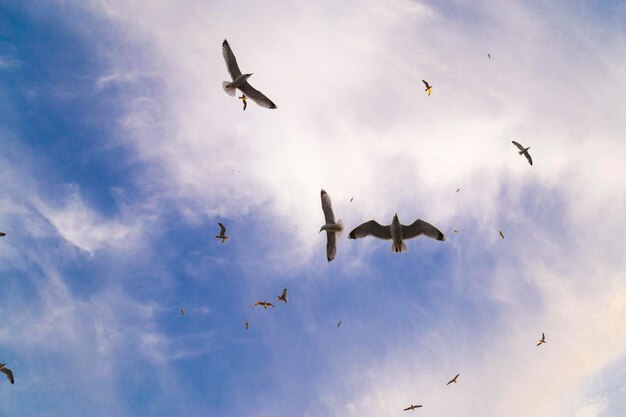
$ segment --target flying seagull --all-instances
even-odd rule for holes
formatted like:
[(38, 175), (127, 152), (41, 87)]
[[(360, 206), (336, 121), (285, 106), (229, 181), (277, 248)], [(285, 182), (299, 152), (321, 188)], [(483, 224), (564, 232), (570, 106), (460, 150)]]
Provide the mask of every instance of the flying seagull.
[(427, 93), (429, 97), (431, 94), (432, 87), (427, 81), (423, 80), (422, 81), (426, 88), (425, 90)]
[(392, 239), (391, 251), (395, 253), (400, 253), (407, 250), (407, 247), (403, 240), (413, 238), (423, 234), (428, 237), (441, 241), (445, 240), (444, 234), (432, 225), (419, 219), (407, 226), (400, 224), (397, 214), (395, 214), (392, 221), (391, 225), (385, 226), (381, 225), (374, 220), (371, 220), (362, 224), (350, 232), (349, 239), (356, 239), (365, 237), (371, 235), (378, 238), (387, 240)]
[(342, 322), (343, 321), (339, 321), (337, 325), (337, 328), (339, 328)]
[(180, 311), (181, 316), (184, 316), (184, 308), (181, 308)]
[(287, 289), (285, 288), (280, 296), (277, 297), (276, 301), (285, 301), (283, 302), (288, 303), (287, 294)]
[(458, 234), (460, 232), (458, 230), (454, 229), (453, 232)]
[(512, 142), (519, 150), (518, 154), (519, 153), (521, 155), (523, 154), (527, 159), (530, 165), (532, 166), (532, 159), (529, 153), (528, 154), (528, 149), (530, 149), (530, 147), (524, 148), (522, 145), (515, 141), (512, 141)]
[(325, 230), (327, 237), (327, 259), (329, 263), (335, 258), (336, 252), (336, 233), (343, 231), (343, 224), (341, 220), (335, 221), (335, 217), (333, 212), (330, 198), (325, 190), (321, 189), (321, 201), (325, 219), (325, 225), (321, 226), (320, 233)]
[(410, 406), (404, 409), (403, 411), (406, 411), (413, 410), (413, 412), (416, 408), (420, 408), (423, 406), (421, 405), (410, 405)]
[(264, 307), (266, 310), (269, 307), (275, 308), (275, 306), (271, 303), (263, 301), (258, 301), (253, 305), (255, 306), (260, 305)]
[(458, 378), (460, 374), (457, 374), (453, 379), (449, 381), (446, 385), (448, 385), (452, 383), (457, 383), (457, 378)]
[(260, 106), (270, 109), (275, 109), (276, 105), (262, 93), (251, 86), (247, 81), (254, 73), (242, 74), (239, 68), (235, 57), (226, 39), (224, 40), (222, 46), (222, 51), (227, 67), (229, 73), (232, 79), (232, 82), (226, 81), (223, 82), (223, 87), (226, 93), (234, 97), (236, 94), (236, 89), (239, 89), (243, 94), (245, 96), (253, 101)]
[(249, 324), (247, 319), (245, 322), (245, 327), (247, 331), (249, 328)]
[(244, 95), (243, 95), (239, 97), (240, 101), (241, 99), (243, 103), (243, 111), (245, 111), (247, 107), (247, 97)]
[(542, 337), (539, 341), (536, 346), (540, 346), (542, 344), (547, 343), (545, 339), (545, 335), (542, 331)]
[(499, 234), (502, 239), (504, 239), (504, 235), (502, 231), (500, 229)]
[(224, 234), (226, 233), (226, 229), (224, 225), (222, 223), (218, 223), (220, 227), (220, 234), (215, 236), (216, 237), (214, 238), (221, 239), (221, 243), (222, 245), (227, 238), (228, 240), (228, 237)]
[(488, 54), (488, 58), (491, 59), (491, 56), (489, 52)]
[(5, 367), (5, 364), (1, 363), (3, 364), (0, 364), (0, 371), (6, 374), (7, 377), (11, 384), (14, 384), (14, 378), (13, 374), (11, 370)]
[(456, 191), (457, 194), (460, 190), (460, 189), (459, 187)]

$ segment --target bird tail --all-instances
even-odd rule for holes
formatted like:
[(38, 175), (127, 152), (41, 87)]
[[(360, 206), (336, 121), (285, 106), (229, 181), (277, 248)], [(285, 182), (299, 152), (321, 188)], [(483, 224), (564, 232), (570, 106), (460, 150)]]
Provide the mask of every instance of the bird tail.
[(236, 87), (232, 86), (232, 82), (224, 81), (222, 83), (224, 91), (229, 95), (233, 97), (236, 95)]
[(391, 250), (395, 253), (401, 253), (407, 251), (407, 249), (408, 249), (406, 245), (403, 241), (399, 244), (401, 245), (398, 245), (394, 242), (392, 242)]

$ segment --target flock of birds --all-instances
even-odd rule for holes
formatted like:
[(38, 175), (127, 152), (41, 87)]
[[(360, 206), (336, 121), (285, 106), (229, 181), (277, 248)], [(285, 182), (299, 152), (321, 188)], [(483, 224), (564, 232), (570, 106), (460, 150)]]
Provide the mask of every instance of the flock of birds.
[[(380, 239), (392, 241), (391, 250), (395, 253), (401, 253), (407, 250), (407, 246), (403, 241), (423, 235), (439, 241), (445, 241), (446, 237), (441, 231), (428, 222), (418, 219), (409, 225), (401, 224), (396, 212), (389, 225), (381, 225), (375, 220), (370, 220), (353, 229), (348, 235), (348, 239), (358, 239), (372, 236)], [(240, 70), (233, 52), (228, 42), (224, 40), (222, 46), (223, 56), (232, 81), (223, 81), (223, 88), (227, 94), (235, 97), (237, 89), (243, 94), (238, 98), (242, 101), (244, 112), (247, 107), (247, 100), (250, 99), (258, 105), (265, 108), (272, 109), (278, 108), (268, 97), (250, 85), (248, 80), (254, 73), (243, 74)], [(319, 232), (326, 231), (326, 255), (329, 263), (335, 258), (337, 250), (337, 233), (343, 231), (343, 224), (341, 220), (335, 220), (330, 197), (325, 190), (321, 190), (321, 201), (325, 222)], [(519, 150), (518, 154), (525, 156), (532, 167), (532, 159), (528, 151), (531, 147), (525, 147), (515, 141), (511, 141)], [(219, 234), (215, 236), (222, 244), (229, 238), (226, 234), (226, 228), (223, 223), (218, 223), (220, 228)], [(14, 384), (13, 372), (2, 363), (0, 369), (7, 377), (11, 384)], [(256, 301), (252, 306), (260, 306), (266, 309), (276, 307), (269, 301)], [(286, 287), (280, 295), (276, 297), (276, 303), (281, 302), (288, 303)], [(425, 91), (429, 97), (433, 87), (426, 80), (422, 80), (425, 86)], [(403, 411), (413, 411), (424, 406), (412, 404)], [(543, 333), (536, 347), (546, 343), (545, 334)], [(446, 385), (456, 383), (460, 374), (456, 374)], [(245, 329), (249, 330), (249, 322), (245, 320)], [(180, 315), (185, 316), (184, 308), (180, 308)], [(504, 234), (500, 229), (499, 236), (504, 240)], [(337, 322), (337, 328), (341, 327), (342, 321)], [(0, 237), (6, 236), (5, 232), (0, 232)], [(491, 60), (491, 54), (487, 55)], [(455, 229), (454, 234), (459, 232)]]
[[(431, 224), (423, 220), (419, 219), (408, 225), (401, 224), (396, 212), (389, 225), (382, 225), (375, 220), (370, 220), (359, 225), (348, 234), (348, 239), (358, 239), (370, 236), (380, 239), (392, 241), (391, 250), (395, 253), (402, 253), (408, 249), (404, 241), (423, 235), (437, 241), (445, 241), (446, 237), (441, 231)], [(263, 108), (275, 109), (276, 105), (265, 95), (251, 86), (247, 80), (254, 74), (243, 74), (239, 68), (233, 52), (228, 42), (224, 40), (222, 46), (223, 55), (232, 81), (223, 81), (223, 87), (226, 93), (234, 97), (236, 90), (240, 90), (242, 94), (239, 98), (243, 103), (243, 110), (246, 111), (248, 98)], [(337, 234), (343, 231), (344, 227), (341, 220), (335, 220), (330, 197), (326, 191), (321, 189), (321, 203), (325, 221), (318, 232), (326, 231), (326, 253), (327, 261), (331, 262), (336, 256), (337, 250)], [(529, 152), (530, 147), (525, 147), (516, 141), (512, 141), (513, 146), (517, 147), (519, 155), (524, 155), (532, 167), (533, 162)], [(226, 228), (223, 224), (219, 223), (221, 233), (216, 236), (224, 244)], [(431, 95), (433, 87), (428, 81), (422, 80), (427, 96)], [(272, 303), (264, 301), (256, 301), (253, 306), (271, 307), (275, 307)], [(287, 289), (283, 289), (281, 296), (277, 297), (277, 301), (283, 301), (287, 304)], [(402, 411), (413, 411), (424, 406), (412, 404)], [(452, 378), (446, 385), (457, 383), (460, 373)], [(547, 342), (543, 333), (537, 347)], [(504, 240), (504, 233), (499, 229), (499, 236)], [(246, 319), (245, 325), (246, 331), (250, 326)], [(337, 324), (338, 329), (341, 324), (341, 320)], [(454, 233), (460, 233), (455, 228)], [(490, 60), (492, 55), (487, 54)], [(460, 192), (460, 188), (455, 191)]]

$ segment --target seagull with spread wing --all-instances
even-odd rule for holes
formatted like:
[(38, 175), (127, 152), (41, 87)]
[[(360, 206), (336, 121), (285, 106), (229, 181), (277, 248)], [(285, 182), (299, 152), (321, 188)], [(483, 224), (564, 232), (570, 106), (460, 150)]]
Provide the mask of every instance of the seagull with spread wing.
[(384, 226), (373, 220), (363, 223), (349, 233), (349, 238), (354, 239), (363, 238), (370, 235), (381, 239), (393, 240), (391, 248), (392, 252), (399, 253), (406, 251), (407, 247), (403, 240), (410, 239), (422, 235), (441, 241), (445, 240), (444, 234), (435, 227), (428, 223), (419, 219), (407, 226), (400, 224), (397, 214), (395, 214), (392, 221), (391, 225)]
[(335, 221), (335, 217), (333, 212), (330, 198), (325, 190), (321, 189), (321, 201), (325, 219), (325, 225), (321, 226), (320, 233), (326, 230), (327, 240), (327, 259), (329, 263), (335, 258), (336, 252), (336, 233), (343, 231), (343, 224), (341, 220)]
[(263, 301), (258, 301), (253, 305), (255, 306), (259, 305), (264, 307), (266, 310), (269, 307), (275, 308), (275, 306), (271, 303)]
[(240, 70), (233, 52), (228, 43), (225, 39), (222, 45), (222, 51), (227, 67), (229, 73), (232, 79), (232, 82), (226, 81), (223, 82), (223, 87), (226, 93), (234, 97), (236, 94), (236, 89), (238, 89), (242, 92), (244, 96), (250, 99), (260, 106), (269, 109), (274, 109), (278, 107), (268, 98), (262, 93), (251, 86), (247, 81), (254, 73), (243, 74)]
[(499, 236), (503, 239), (504, 239), (504, 235), (502, 231), (500, 229), (499, 232)]
[(224, 234), (226, 233), (226, 229), (224, 225), (222, 223), (218, 223), (218, 224), (220, 227), (220, 234), (215, 236), (215, 238), (220, 239), (221, 239), (221, 244), (223, 244), (226, 239), (227, 241), (228, 237)]
[(427, 81), (423, 80), (422, 81), (426, 88), (425, 90), (429, 96), (431, 95), (432, 87)]
[(460, 375), (461, 374), (457, 374), (453, 379), (449, 381), (446, 385), (450, 385), (452, 383), (457, 383), (457, 379)]
[(542, 337), (539, 341), (536, 346), (540, 346), (542, 344), (547, 343), (545, 339), (545, 335), (542, 331)]
[(530, 165), (532, 166), (533, 162), (532, 163), (532, 159), (528, 151), (531, 148), (529, 147), (523, 147), (522, 145), (515, 141), (512, 141), (512, 142), (519, 150), (518, 154), (522, 155), (523, 154), (527, 159)]
[(420, 408), (423, 406), (421, 405), (410, 405), (410, 406), (404, 409), (403, 411), (407, 411), (412, 410), (414, 411), (415, 409)]
[(11, 370), (4, 365), (7, 365), (3, 363), (1, 364), (0, 365), (0, 371), (4, 373), (7, 377), (11, 384), (14, 384), (14, 378), (13, 374)]
[(281, 295), (277, 297), (276, 301), (283, 301), (286, 303), (288, 303), (287, 292), (287, 288), (283, 289), (283, 290)]

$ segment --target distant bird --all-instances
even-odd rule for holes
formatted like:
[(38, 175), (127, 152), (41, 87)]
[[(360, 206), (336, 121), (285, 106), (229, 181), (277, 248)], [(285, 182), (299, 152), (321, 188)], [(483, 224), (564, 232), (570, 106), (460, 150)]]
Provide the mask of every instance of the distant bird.
[(453, 232), (458, 234), (460, 232), (458, 230), (454, 229)]
[(453, 379), (449, 381), (446, 385), (448, 385), (452, 383), (457, 383), (457, 378), (458, 378), (460, 374), (457, 374)]
[(429, 97), (431, 94), (432, 87), (427, 81), (423, 80), (422, 81), (426, 88), (425, 90), (427, 93)]
[(327, 237), (327, 259), (329, 263), (336, 257), (336, 233), (343, 231), (343, 224), (341, 220), (335, 221), (335, 217), (333, 212), (330, 198), (325, 190), (321, 189), (321, 198), (322, 208), (325, 219), (325, 225), (321, 226), (320, 233), (325, 230)]
[(530, 165), (532, 166), (532, 159), (528, 151), (530, 148), (531, 147), (524, 148), (522, 145), (515, 141), (512, 141), (512, 142), (519, 150), (518, 154), (522, 155), (523, 154), (527, 159)]
[(275, 308), (275, 306), (271, 303), (262, 301), (258, 301), (253, 305), (255, 306), (260, 305), (264, 307), (266, 310), (269, 307)]
[(248, 330), (249, 328), (249, 324), (247, 319), (245, 322), (245, 329)]
[(499, 236), (503, 239), (504, 239), (504, 235), (502, 231), (500, 229), (499, 234)]
[(337, 325), (337, 328), (339, 328), (342, 322), (343, 321), (339, 321)]
[(7, 377), (11, 384), (14, 384), (14, 377), (12, 372), (10, 369), (6, 368), (4, 363), (0, 364), (0, 371), (6, 374)]
[(491, 56), (488, 52), (488, 58), (491, 59)]
[(243, 111), (245, 111), (247, 107), (247, 97), (244, 95), (243, 95), (239, 97), (240, 101), (241, 99), (243, 103)]
[(391, 225), (384, 226), (379, 224), (375, 220), (371, 220), (362, 224), (350, 232), (349, 239), (356, 239), (365, 237), (371, 235), (378, 238), (387, 240), (392, 239), (391, 251), (395, 253), (400, 253), (407, 250), (407, 247), (403, 240), (413, 238), (423, 234), (428, 237), (441, 241), (445, 240), (444, 234), (432, 225), (419, 219), (407, 226), (400, 224), (397, 214), (395, 214), (392, 221)]
[(542, 337), (539, 341), (536, 346), (540, 346), (542, 344), (547, 343), (545, 339), (545, 335), (542, 331)]
[(461, 188), (459, 188), (455, 191), (458, 193), (459, 192)]
[(223, 244), (226, 239), (227, 241), (228, 237), (224, 234), (226, 233), (226, 229), (224, 225), (222, 223), (218, 223), (218, 224), (220, 227), (220, 234), (215, 236), (215, 238), (220, 239), (221, 239), (221, 244)]
[(232, 79), (232, 82), (224, 81), (222, 84), (226, 93), (234, 97), (236, 94), (236, 89), (239, 89), (243, 94), (245, 96), (253, 101), (260, 106), (270, 109), (275, 109), (276, 105), (262, 93), (251, 86), (247, 81), (254, 73), (242, 74), (239, 68), (235, 57), (226, 39), (224, 40), (222, 46), (222, 51), (227, 67), (229, 73)]
[(287, 294), (287, 289), (285, 288), (280, 296), (277, 297), (276, 301), (285, 301), (283, 302), (288, 303)]
[(353, 196), (350, 200), (350, 202), (352, 202), (354, 198)]
[(184, 316), (184, 308), (181, 308), (180, 311), (181, 316)]
[(404, 409), (403, 411), (416, 410), (414, 409), (420, 408), (423, 406), (421, 405), (410, 405), (410, 406)]
[(0, 232), (0, 237), (6, 236), (6, 233), (2, 232)]

